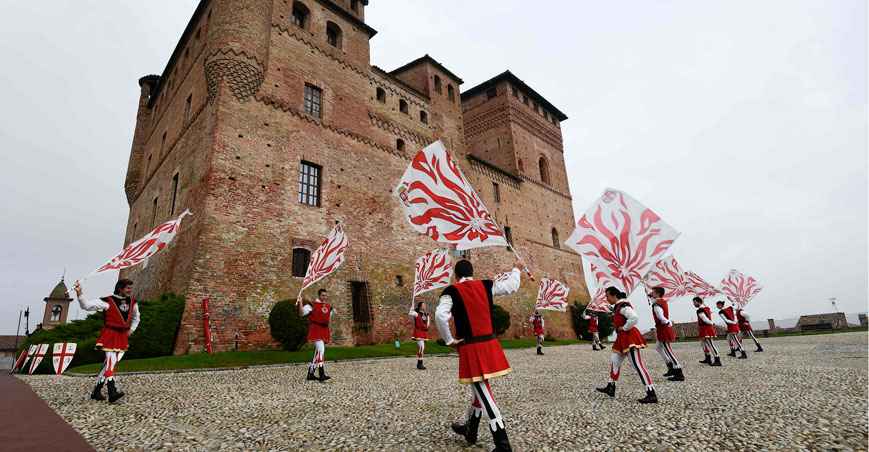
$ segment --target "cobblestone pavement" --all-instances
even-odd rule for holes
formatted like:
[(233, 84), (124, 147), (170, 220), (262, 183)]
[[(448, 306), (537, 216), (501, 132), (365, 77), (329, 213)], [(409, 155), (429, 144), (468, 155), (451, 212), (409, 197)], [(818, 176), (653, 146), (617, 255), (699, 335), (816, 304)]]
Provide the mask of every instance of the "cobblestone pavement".
[[(493, 381), (493, 391), (505, 417), (508, 432), (515, 450), (643, 449), (650, 450), (867, 449), (867, 333), (840, 334), (790, 337), (761, 340), (766, 350), (742, 361), (724, 356), (724, 367), (714, 368), (697, 363), (702, 356), (698, 343), (678, 343), (673, 349), (686, 366), (686, 383), (667, 382), (660, 376), (666, 368), (653, 349), (643, 354), (658, 387), (659, 405), (639, 405), (635, 400), (644, 392), (634, 371), (625, 362), (615, 400), (593, 391), (594, 386), (605, 384), (610, 352), (592, 352), (587, 344), (547, 348), (545, 356), (536, 356), (533, 349), (507, 351), (514, 373)], [(88, 400), (91, 378), (38, 376), (22, 378), (98, 450), (293, 450), (301, 449), (410, 450), (491, 450), (491, 437), (482, 423), (479, 444), (470, 448), (449, 431), (449, 423), (464, 415), (469, 399), (467, 388), (456, 383), (457, 361), (454, 356), (428, 358), (426, 371), (415, 370), (415, 358), (326, 363), (333, 379), (325, 384), (304, 381), (305, 368), (299, 365), (227, 371), (119, 376), (119, 384), (128, 396), (115, 406)]]

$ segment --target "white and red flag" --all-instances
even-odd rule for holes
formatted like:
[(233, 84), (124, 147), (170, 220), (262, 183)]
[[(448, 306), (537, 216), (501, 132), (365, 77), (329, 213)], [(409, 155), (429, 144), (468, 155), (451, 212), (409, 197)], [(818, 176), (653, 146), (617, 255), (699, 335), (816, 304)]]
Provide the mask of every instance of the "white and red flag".
[(677, 297), (681, 297), (689, 294), (688, 285), (688, 281), (683, 270), (682, 270), (674, 256), (667, 256), (657, 262), (645, 277), (644, 283), (649, 290), (655, 287), (662, 287), (665, 291), (665, 296), (671, 299)]
[(135, 266), (146, 261), (150, 257), (162, 250), (172, 241), (180, 228), (181, 222), (184, 217), (191, 214), (190, 210), (185, 210), (181, 215), (174, 219), (161, 224), (156, 227), (145, 236), (137, 241), (130, 244), (104, 264), (95, 270), (88, 276), (112, 270), (118, 270)]
[(458, 251), (489, 246), (509, 246), (502, 231), (460, 169), (439, 140), (416, 153), (395, 190), (395, 194), (404, 210), (405, 216), (415, 231), (427, 235), (437, 242), (455, 244)]
[(324, 240), (320, 246), (311, 256), (308, 268), (300, 290), (300, 294), (306, 288), (332, 273), (344, 262), (345, 258), (344, 253), (349, 243), (344, 231), (341, 223), (338, 223)]
[(13, 366), (11, 373), (14, 373), (18, 371), (23, 368), (26, 363), (31, 357), (31, 356), (35, 351), (35, 346), (31, 345), (28, 349), (23, 349)]
[(567, 308), (568, 302), (567, 298), (570, 288), (555, 279), (543, 278), (540, 283), (535, 309), (546, 310), (551, 310), (565, 312)]
[(31, 363), (28, 372), (29, 375), (32, 375), (44, 358), (48, 351), (48, 344), (39, 344), (36, 348), (32, 356)]
[(596, 284), (596, 288), (595, 292), (586, 308), (591, 311), (606, 313), (610, 313), (610, 308), (605, 296), (605, 289), (613, 285), (611, 281), (608, 273), (601, 270), (600, 267), (593, 262), (589, 262), (590, 274), (595, 278)]
[(449, 251), (448, 249), (436, 249), (418, 258), (415, 265), (415, 278), (413, 290), (413, 297), (435, 289), (448, 286), (451, 280), (453, 271)]
[(607, 273), (613, 285), (630, 295), (654, 265), (667, 251), (680, 233), (666, 223), (654, 212), (623, 192), (608, 188), (578, 221), (577, 227), (565, 243), (569, 247), (584, 257), (600, 261), (600, 271)]
[(60, 375), (67, 369), (73, 358), (77, 347), (77, 343), (62, 342), (64, 343), (54, 343), (53, 345), (52, 362), (56, 375)]
[(740, 307), (744, 307), (758, 293), (762, 290), (762, 286), (759, 285), (756, 279), (752, 277), (748, 277), (737, 270), (731, 269), (721, 282), (721, 290), (728, 299), (736, 304)]
[(706, 281), (699, 275), (691, 271), (686, 271), (685, 274), (686, 281), (689, 294), (693, 294), (701, 298), (713, 297), (721, 293), (721, 291)]

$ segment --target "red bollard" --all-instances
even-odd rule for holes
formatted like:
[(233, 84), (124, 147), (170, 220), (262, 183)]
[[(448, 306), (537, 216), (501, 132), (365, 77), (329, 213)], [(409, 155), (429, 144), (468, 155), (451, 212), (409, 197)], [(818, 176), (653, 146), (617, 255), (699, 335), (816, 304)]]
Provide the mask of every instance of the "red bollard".
[(205, 349), (207, 353), (212, 354), (212, 346), (210, 326), (209, 302), (209, 298), (204, 298), (202, 302), (203, 314), (204, 331)]

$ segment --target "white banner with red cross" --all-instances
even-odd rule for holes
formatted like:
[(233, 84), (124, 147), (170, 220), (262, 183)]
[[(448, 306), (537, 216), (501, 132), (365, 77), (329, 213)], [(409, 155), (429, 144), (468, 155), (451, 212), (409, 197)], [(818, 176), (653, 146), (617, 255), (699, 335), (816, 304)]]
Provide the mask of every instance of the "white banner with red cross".
[(47, 354), (49, 345), (47, 344), (39, 344), (36, 349), (32, 356), (30, 366), (28, 372), (29, 375), (32, 375)]
[(54, 343), (52, 353), (52, 362), (56, 375), (60, 375), (67, 369), (73, 358), (77, 347), (77, 343), (62, 342), (64, 343)]

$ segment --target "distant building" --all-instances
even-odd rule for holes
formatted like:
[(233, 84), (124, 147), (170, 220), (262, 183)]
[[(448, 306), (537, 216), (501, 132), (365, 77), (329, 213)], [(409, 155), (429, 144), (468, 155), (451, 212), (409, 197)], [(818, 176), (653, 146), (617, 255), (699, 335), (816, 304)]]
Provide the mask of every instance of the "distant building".
[(866, 328), (869, 324), (867, 324), (867, 314), (863, 313), (864, 314), (858, 314), (859, 322), (860, 326), (864, 328)]
[(26, 339), (24, 336), (4, 335), (0, 335), (0, 369), (4, 370), (11, 369), (13, 363), (16, 357), (16, 342), (18, 346)]
[(57, 326), (67, 322), (69, 311), (69, 305), (72, 300), (69, 296), (69, 291), (63, 279), (54, 287), (49, 296), (43, 299), (45, 304), (43, 320), (41, 324), (42, 328), (48, 330), (52, 329)]
[(826, 313), (824, 314), (820, 314), (804, 315), (800, 317), (797, 324), (797, 328), (801, 331), (843, 329), (849, 327), (844, 313)]

